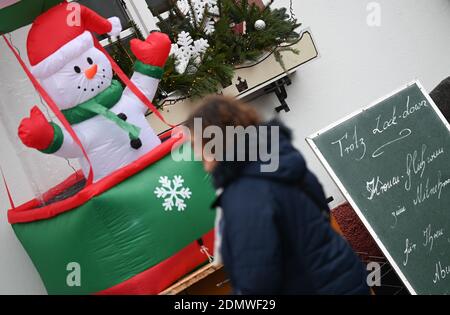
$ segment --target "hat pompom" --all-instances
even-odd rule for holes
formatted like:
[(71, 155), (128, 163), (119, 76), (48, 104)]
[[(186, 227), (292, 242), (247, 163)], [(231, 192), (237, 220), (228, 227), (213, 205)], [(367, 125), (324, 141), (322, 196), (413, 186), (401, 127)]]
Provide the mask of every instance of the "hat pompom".
[(112, 17), (107, 19), (111, 24), (112, 27), (110, 32), (108, 32), (108, 35), (111, 36), (119, 36), (122, 30), (122, 27), (120, 19), (117, 17)]

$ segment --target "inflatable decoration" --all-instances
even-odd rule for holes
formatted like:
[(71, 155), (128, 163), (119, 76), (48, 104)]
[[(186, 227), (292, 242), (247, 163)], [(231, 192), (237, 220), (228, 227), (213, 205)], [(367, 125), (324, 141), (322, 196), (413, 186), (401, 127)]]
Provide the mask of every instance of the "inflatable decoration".
[[(165, 34), (152, 32), (145, 41), (135, 39), (130, 42), (131, 51), (136, 55), (135, 72), (130, 80), (103, 48), (92, 33), (116, 36), (121, 32), (120, 20), (115, 17), (105, 19), (86, 7), (55, 0), (0, 1), (0, 32), (5, 33), (34, 21), (27, 37), (27, 52), (30, 65), (30, 70), (8, 39), (3, 35), (4, 40), (16, 57), (36, 89), (61, 123), (50, 122), (36, 105), (19, 125), (18, 136), (25, 146), (67, 159), (78, 159), (81, 169), (42, 196), (18, 207), (8, 210), (8, 218), (17, 236), (30, 256), (50, 294), (157, 294), (190, 271), (208, 261), (209, 252), (213, 252), (213, 213), (209, 210), (214, 198), (214, 191), (199, 162), (189, 161), (175, 162), (170, 153), (174, 148), (185, 149), (189, 147), (181, 133), (169, 132), (157, 137), (145, 118), (148, 109), (164, 121), (161, 115), (150, 101), (155, 95), (172, 44)], [(71, 266), (79, 267), (80, 277), (78, 282), (69, 281)], [(126, 86), (113, 79), (114, 71)], [(72, 16), (78, 8), (79, 18)]]

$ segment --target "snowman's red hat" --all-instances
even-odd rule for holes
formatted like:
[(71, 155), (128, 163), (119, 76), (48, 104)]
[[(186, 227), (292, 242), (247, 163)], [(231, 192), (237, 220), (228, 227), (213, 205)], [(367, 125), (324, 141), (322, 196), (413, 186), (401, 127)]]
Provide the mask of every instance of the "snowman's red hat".
[(27, 37), (27, 51), (32, 73), (39, 78), (45, 78), (60, 70), (63, 66), (88, 49), (94, 46), (94, 43), (91, 32), (99, 34), (107, 34), (111, 36), (118, 36), (122, 30), (120, 20), (116, 17), (106, 19), (84, 6), (74, 3), (62, 3), (41, 14), (34, 22)]

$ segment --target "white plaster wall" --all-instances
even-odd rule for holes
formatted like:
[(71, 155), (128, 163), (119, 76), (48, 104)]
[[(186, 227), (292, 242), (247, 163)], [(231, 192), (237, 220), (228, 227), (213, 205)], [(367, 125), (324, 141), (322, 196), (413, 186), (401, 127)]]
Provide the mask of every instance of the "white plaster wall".
[[(378, 0), (382, 10), (381, 27), (369, 27), (366, 22), (368, 0), (293, 0), (295, 12), (304, 25), (311, 28), (321, 54), (321, 58), (303, 67), (293, 79), (293, 85), (288, 88), (289, 97), (288, 101), (292, 109), (291, 113), (279, 115), (294, 130), (295, 144), (304, 154), (309, 165), (320, 179), (329, 195), (336, 198), (335, 204), (341, 203), (343, 199), (338, 190), (304, 141), (305, 137), (414, 79), (419, 79), (429, 91), (442, 79), (450, 75), (450, 0)], [(6, 218), (6, 210), (9, 205), (3, 188), (0, 182), (0, 294), (44, 294), (45, 290), (34, 267), (15, 236)], [(31, 104), (39, 103), (24, 75), (14, 62), (4, 44), (0, 43), (0, 106), (18, 106), (13, 112), (26, 112)], [(15, 201), (25, 201), (34, 194), (29, 180), (17, 158), (10, 140), (4, 126), (0, 126), (0, 162), (12, 187)], [(253, 102), (267, 117), (271, 116), (277, 101), (274, 96), (268, 96)], [(14, 41), (24, 55), (25, 30), (19, 30), (13, 34)], [(289, 0), (276, 0), (275, 5), (287, 7)], [(18, 83), (14, 90), (4, 88), (12, 80)]]
[[(288, 113), (281, 113), (279, 118), (294, 130), (295, 144), (305, 156), (310, 167), (317, 175), (325, 187), (327, 194), (335, 198), (334, 207), (345, 200), (305, 141), (306, 137), (402, 86), (416, 79), (420, 80), (429, 92), (442, 80), (450, 75), (450, 0), (387, 0), (375, 1), (353, 0), (293, 0), (295, 13), (304, 26), (310, 27), (317, 44), (321, 58), (301, 68), (293, 78), (293, 84), (288, 89), (288, 102), (292, 110)], [(381, 27), (369, 27), (366, 21), (368, 16), (367, 5), (373, 2), (380, 4), (381, 10)], [(267, 118), (273, 116), (273, 108), (277, 101), (276, 96), (268, 96), (252, 103), (263, 110)], [(280, 6), (289, 6), (289, 0), (279, 0), (274, 3)]]

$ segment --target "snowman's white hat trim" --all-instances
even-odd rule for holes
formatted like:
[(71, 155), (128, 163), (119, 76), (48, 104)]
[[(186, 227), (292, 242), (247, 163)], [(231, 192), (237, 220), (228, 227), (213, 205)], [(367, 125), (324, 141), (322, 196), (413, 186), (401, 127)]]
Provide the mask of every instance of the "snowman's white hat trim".
[(70, 61), (74, 59), (81, 54), (94, 46), (93, 35), (88, 31), (83, 32), (83, 33), (67, 43), (55, 52), (45, 59), (36, 65), (31, 67), (31, 71), (33, 75), (40, 79), (44, 79), (59, 71), (60, 69)]

